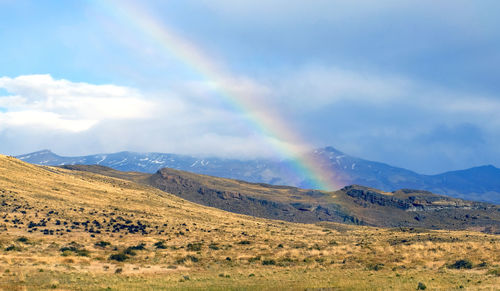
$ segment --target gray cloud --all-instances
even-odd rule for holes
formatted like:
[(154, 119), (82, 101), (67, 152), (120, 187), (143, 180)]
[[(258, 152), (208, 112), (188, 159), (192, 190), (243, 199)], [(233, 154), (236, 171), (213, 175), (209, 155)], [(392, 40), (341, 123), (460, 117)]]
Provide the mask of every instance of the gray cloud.
[[(258, 104), (244, 112), (236, 110), (209, 76), (201, 76), (190, 66), (136, 31), (113, 21), (111, 17), (85, 2), (79, 3), (48, 24), (43, 21), (54, 7), (33, 3), (29, 13), (13, 14), (9, 28), (20, 29), (0, 31), (1, 38), (9, 40), (0, 47), (2, 74), (9, 76), (2, 78), (0, 96), (0, 149), (3, 153), (22, 153), (48, 147), (64, 154), (82, 154), (123, 150), (154, 151), (241, 156), (267, 156), (277, 154), (269, 145), (277, 141), (259, 131), (249, 117), (260, 110), (283, 116), (287, 125), (315, 146), (332, 145), (348, 153), (428, 173), (491, 163), (500, 166), (500, 34), (499, 1), (441, 1), (277, 1), (267, 2), (219, 0), (211, 1), (187, 1), (149, 1), (143, 4), (155, 13), (161, 23), (191, 42), (217, 64), (226, 69), (223, 75), (226, 87)], [(52, 72), (51, 85), (24, 84), (14, 76), (30, 76), (34, 72)], [(110, 86), (95, 85), (98, 83), (117, 84)], [(55, 85), (65, 87), (63, 94)], [(36, 42), (36, 51), (29, 41)]]

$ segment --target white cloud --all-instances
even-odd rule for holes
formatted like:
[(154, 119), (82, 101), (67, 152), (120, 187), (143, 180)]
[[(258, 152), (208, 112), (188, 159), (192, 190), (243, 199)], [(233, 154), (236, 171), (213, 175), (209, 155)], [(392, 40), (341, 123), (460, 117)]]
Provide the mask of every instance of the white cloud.
[(50, 112), (34, 111), (26, 110), (24, 111), (0, 113), (0, 130), (10, 127), (29, 127), (33, 129), (45, 129), (47, 128), (72, 132), (78, 132), (87, 130), (99, 122), (95, 120), (77, 120), (63, 119), (60, 115)]
[(12, 95), (0, 96), (0, 107), (5, 108), (8, 112), (0, 114), (1, 125), (0, 129), (9, 126), (35, 126), (50, 129), (63, 130), (75, 132), (86, 130), (105, 120), (135, 119), (148, 118), (153, 112), (155, 107), (153, 102), (147, 99), (134, 89), (126, 87), (113, 85), (96, 85), (85, 83), (76, 83), (66, 80), (55, 80), (49, 75), (27, 75), (14, 78), (4, 77), (0, 78), (0, 87)]
[(220, 155), (231, 157), (245, 157), (272, 156), (276, 151), (268, 144), (277, 142), (259, 132), (249, 119), (247, 114), (235, 105), (233, 96), (223, 95), (234, 93), (249, 99), (261, 94), (265, 89), (247, 78), (229, 78), (225, 81), (225, 91), (212, 82), (193, 82), (179, 83), (167, 90), (142, 92), (133, 88), (111, 85), (96, 85), (85, 83), (77, 83), (66, 80), (56, 80), (49, 75), (30, 75), (14, 78), (4, 77), (0, 79), (0, 87), (12, 95), (0, 96), (0, 108), (7, 108), (6, 112), (0, 111), (0, 134), (3, 143), (0, 148), (14, 154), (37, 150), (41, 148), (49, 148), (61, 154), (86, 154), (98, 152), (112, 152), (124, 150), (169, 152), (189, 154)]

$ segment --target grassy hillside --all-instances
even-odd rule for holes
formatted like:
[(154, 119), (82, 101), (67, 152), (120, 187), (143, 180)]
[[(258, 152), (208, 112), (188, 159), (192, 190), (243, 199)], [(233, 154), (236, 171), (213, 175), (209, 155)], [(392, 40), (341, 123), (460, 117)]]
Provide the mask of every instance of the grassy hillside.
[[(27, 289), (117, 289), (121, 290), (148, 289), (181, 289), (198, 288), (255, 289), (325, 287), (348, 289), (396, 289), (415, 290), (420, 283), (430, 289), (443, 288), (494, 289), (500, 285), (500, 236), (469, 231), (443, 231), (412, 228), (379, 228), (345, 225), (332, 222), (305, 224), (278, 221), (236, 214), (192, 203), (154, 188), (130, 181), (88, 172), (59, 168), (34, 166), (9, 157), (0, 156), (0, 288), (6, 290)], [(140, 181), (143, 177), (128, 173), (130, 180)]]
[(71, 169), (94, 172), (113, 177), (117, 177), (152, 186), (190, 201), (232, 212), (254, 216), (296, 222), (313, 223), (323, 221), (337, 222), (384, 227), (417, 227), (435, 229), (473, 230), (500, 234), (500, 206), (481, 202), (468, 201), (435, 194), (425, 191), (404, 189), (392, 192), (387, 192), (360, 186), (348, 186), (336, 192), (327, 192), (290, 187), (248, 182), (197, 174), (166, 168), (162, 169), (153, 175), (140, 173), (116, 171), (105, 166), (64, 166)]

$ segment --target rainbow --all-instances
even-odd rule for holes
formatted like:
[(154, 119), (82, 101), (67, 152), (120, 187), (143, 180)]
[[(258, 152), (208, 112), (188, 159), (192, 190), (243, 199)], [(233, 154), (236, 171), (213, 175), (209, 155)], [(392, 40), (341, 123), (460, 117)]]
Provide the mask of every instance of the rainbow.
[(214, 83), (220, 96), (237, 111), (248, 116), (254, 129), (266, 136), (271, 137), (271, 146), (281, 155), (288, 159), (293, 170), (301, 177), (305, 177), (312, 182), (312, 188), (327, 190), (336, 190), (343, 184), (336, 180), (332, 172), (306, 151), (313, 148), (292, 129), (287, 124), (278, 114), (267, 107), (263, 107), (256, 96), (238, 91), (238, 80), (225, 73), (221, 67), (190, 42), (176, 34), (143, 8), (128, 1), (112, 1), (95, 1), (98, 7), (110, 14), (112, 18), (130, 26), (154, 42), (167, 53), (174, 56), (191, 69), (198, 73), (206, 80)]

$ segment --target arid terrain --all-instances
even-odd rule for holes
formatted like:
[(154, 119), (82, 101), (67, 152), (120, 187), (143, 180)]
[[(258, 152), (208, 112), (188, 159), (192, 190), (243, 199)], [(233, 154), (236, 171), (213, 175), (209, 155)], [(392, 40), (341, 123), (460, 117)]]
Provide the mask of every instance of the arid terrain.
[(240, 290), (328, 288), (346, 290), (413, 290), (419, 289), (435, 290), (464, 289), (473, 290), (496, 290), (500, 284), (500, 236), (477, 231), (470, 227), (465, 230), (426, 229), (415, 227), (381, 227), (346, 224), (328, 221), (305, 224), (247, 216), (193, 203), (150, 186), (138, 183), (142, 178), (132, 173), (126, 174), (130, 180), (106, 176), (86, 171), (31, 165), (11, 157), (0, 156), (0, 284), (0, 290), (72, 289), (99, 290), (217, 289)]

